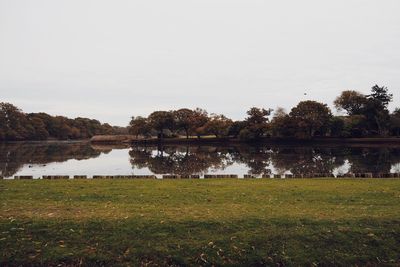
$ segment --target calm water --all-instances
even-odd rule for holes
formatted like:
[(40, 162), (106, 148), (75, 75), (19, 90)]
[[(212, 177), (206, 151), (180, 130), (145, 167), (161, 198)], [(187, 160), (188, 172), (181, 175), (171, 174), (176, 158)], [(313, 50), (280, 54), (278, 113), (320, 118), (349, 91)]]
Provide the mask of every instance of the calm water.
[(45, 175), (126, 175), (155, 174), (159, 177), (163, 174), (237, 174), (241, 176), (245, 174), (291, 174), (325, 173), (342, 174), (349, 172), (358, 173), (379, 173), (400, 172), (400, 147), (386, 147), (382, 146), (362, 147), (328, 147), (294, 146), (195, 146), (137, 147), (97, 146), (84, 142), (71, 143), (65, 142), (45, 142), (41, 143), (24, 143), (0, 144), (0, 176), (9, 177), (16, 175), (31, 175), (38, 177)]

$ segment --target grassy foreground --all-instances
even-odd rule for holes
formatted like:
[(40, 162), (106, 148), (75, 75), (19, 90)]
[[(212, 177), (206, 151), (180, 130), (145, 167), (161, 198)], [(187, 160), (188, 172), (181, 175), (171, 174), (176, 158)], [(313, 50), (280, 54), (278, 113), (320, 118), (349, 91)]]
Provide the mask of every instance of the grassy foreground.
[(296, 180), (250, 180), (222, 179), (218, 180), (117, 180), (33, 181), (0, 181), (0, 266), (35, 265), (87, 266), (98, 265), (164, 266), (169, 265), (254, 265), (336, 265), (400, 265), (400, 180), (389, 179), (337, 180), (312, 179)]

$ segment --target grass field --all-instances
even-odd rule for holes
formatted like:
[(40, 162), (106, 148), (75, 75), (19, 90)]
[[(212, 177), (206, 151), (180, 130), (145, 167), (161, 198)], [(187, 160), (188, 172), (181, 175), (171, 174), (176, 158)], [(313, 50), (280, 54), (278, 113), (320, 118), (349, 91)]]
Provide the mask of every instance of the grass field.
[(119, 265), (123, 266), (210, 265), (279, 265), (295, 266), (304, 265), (381, 265), (400, 266), (400, 180), (386, 179), (341, 180), (337, 179), (271, 180), (216, 179), (212, 180), (117, 180), (33, 181), (0, 181), (0, 266), (40, 266), (44, 265), (65, 266)]

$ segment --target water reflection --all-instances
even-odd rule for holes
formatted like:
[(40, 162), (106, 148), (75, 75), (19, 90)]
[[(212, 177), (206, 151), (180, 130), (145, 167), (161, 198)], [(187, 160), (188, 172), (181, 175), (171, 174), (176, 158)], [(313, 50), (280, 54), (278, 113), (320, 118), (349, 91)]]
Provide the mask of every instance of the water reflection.
[(39, 142), (35, 143), (0, 143), (0, 176), (6, 177), (10, 177), (16, 174), (25, 166), (29, 168), (35, 165), (40, 165), (45, 168), (47, 164), (57, 162), (64, 162), (71, 159), (84, 160), (97, 157), (102, 153), (107, 153), (111, 151), (111, 149), (99, 151), (91, 147), (88, 143), (78, 142), (73, 143), (65, 142)]
[(9, 177), (16, 175), (50, 175), (54, 174), (67, 175), (114, 175), (147, 174), (202, 175), (212, 173), (250, 174), (260, 176), (272, 173), (277, 174), (291, 173), (296, 175), (307, 174), (317, 174), (372, 173), (387, 173), (400, 171), (400, 147), (385, 147), (381, 146), (363, 147), (323, 147), (301, 146), (250, 146), (246, 145), (228, 146), (173, 146), (157, 147), (93, 146), (89, 143), (81, 142), (72, 143), (64, 142), (45, 142), (41, 143), (26, 143), (0, 144), (0, 176)]
[(292, 148), (288, 147), (288, 148), (272, 148), (271, 158), (278, 173), (282, 173), (290, 171), (291, 173), (296, 175), (317, 173), (332, 174), (334, 170), (345, 164), (345, 158), (343, 154), (339, 155), (335, 149), (327, 148), (301, 147), (296, 147)]
[(304, 147), (281, 146), (277, 147), (251, 146), (217, 147), (207, 146), (189, 147), (169, 146), (167, 147), (133, 147), (130, 152), (132, 168), (147, 168), (154, 174), (176, 174), (181, 175), (209, 173), (211, 171), (221, 171), (233, 164), (237, 164), (246, 166), (248, 174), (253, 174), (259, 176), (273, 172), (278, 174), (291, 173), (296, 175), (307, 174), (330, 174), (359, 173), (389, 173), (396, 170), (396, 166), (400, 163), (400, 148), (380, 147), (312, 147), (308, 146)]
[(218, 147), (200, 146), (202, 147), (166, 147), (162, 148), (150, 147), (135, 147), (130, 150), (129, 154), (131, 158), (130, 161), (134, 168), (148, 168), (153, 174), (178, 174), (182, 175), (203, 174), (207, 169), (222, 170), (234, 163), (230, 155), (225, 149)]

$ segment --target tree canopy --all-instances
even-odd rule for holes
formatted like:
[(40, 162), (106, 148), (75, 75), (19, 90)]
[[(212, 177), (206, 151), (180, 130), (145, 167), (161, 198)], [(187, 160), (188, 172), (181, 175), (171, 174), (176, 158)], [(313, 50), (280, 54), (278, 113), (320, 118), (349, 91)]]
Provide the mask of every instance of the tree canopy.
[(332, 117), (331, 112), (327, 105), (314, 101), (301, 101), (297, 106), (292, 109), (289, 115), (292, 117), (295, 123), (300, 130), (299, 133), (301, 137), (305, 137), (310, 138), (316, 135), (323, 136), (327, 132), (329, 128), (329, 124)]
[(283, 108), (276, 108), (271, 120), (270, 119), (273, 110), (269, 108), (252, 107), (246, 112), (247, 116), (244, 120), (238, 120), (234, 121), (222, 114), (209, 114), (206, 110), (199, 108), (194, 109), (184, 108), (173, 110), (161, 110), (152, 112), (148, 117), (133, 116), (128, 127), (117, 127), (92, 119), (80, 117), (73, 119), (62, 116), (54, 116), (44, 113), (25, 113), (17, 107), (9, 103), (0, 103), (0, 141), (36, 140), (59, 139), (63, 140), (90, 138), (95, 135), (116, 134), (125, 134), (129, 133), (137, 138), (145, 138), (156, 136), (161, 139), (171, 137), (185, 136), (187, 139), (194, 135), (198, 138), (208, 135), (213, 135), (220, 138), (238, 138), (245, 141), (255, 141), (270, 137), (289, 138), (340, 137), (340, 138), (400, 136), (400, 109), (390, 112), (388, 107), (393, 98), (387, 87), (375, 85), (371, 89), (369, 96), (353, 90), (343, 91), (334, 101), (334, 105), (338, 111), (344, 110), (347, 114), (334, 116), (327, 104), (311, 100), (301, 101), (287, 113)]
[[(95, 135), (108, 134), (117, 134), (116, 128), (108, 124), (103, 124), (96, 120), (85, 118), (70, 119), (62, 116), (54, 116), (44, 113), (31, 113), (27, 114), (23, 112), (15, 106), (9, 103), (0, 103), (0, 141), (11, 141), (34, 140), (61, 139), (59, 140), (76, 139), (85, 139), (90, 138)], [(121, 128), (117, 130), (121, 133)]]

